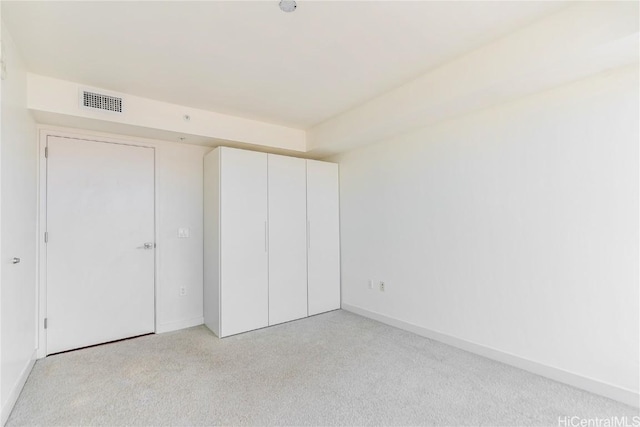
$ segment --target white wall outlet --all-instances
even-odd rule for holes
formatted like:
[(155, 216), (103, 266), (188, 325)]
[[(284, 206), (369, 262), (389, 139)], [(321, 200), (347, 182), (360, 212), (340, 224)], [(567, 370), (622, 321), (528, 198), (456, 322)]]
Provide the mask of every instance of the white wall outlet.
[(188, 228), (178, 228), (178, 238), (189, 238), (190, 236), (190, 229)]
[(180, 296), (185, 296), (186, 294), (186, 289), (185, 287), (181, 287), (180, 290)]
[(385, 284), (382, 280), (379, 284), (379, 290), (382, 292), (386, 291), (385, 290)]

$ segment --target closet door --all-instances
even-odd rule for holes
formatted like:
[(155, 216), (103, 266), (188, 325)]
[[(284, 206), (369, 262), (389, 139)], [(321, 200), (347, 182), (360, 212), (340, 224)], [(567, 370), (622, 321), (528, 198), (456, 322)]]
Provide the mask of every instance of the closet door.
[(339, 205), (338, 164), (307, 160), (307, 187), (308, 253), (308, 314), (312, 315), (340, 308), (340, 265), (339, 242)]
[(221, 336), (227, 336), (263, 327), (268, 326), (268, 278), (267, 235), (267, 154), (227, 148), (221, 148), (221, 166), (220, 182), (221, 286), (220, 292), (221, 304)]
[(306, 161), (302, 159), (269, 154), (268, 159), (269, 255), (269, 324), (272, 325), (301, 318), (307, 316), (307, 307), (306, 204)]

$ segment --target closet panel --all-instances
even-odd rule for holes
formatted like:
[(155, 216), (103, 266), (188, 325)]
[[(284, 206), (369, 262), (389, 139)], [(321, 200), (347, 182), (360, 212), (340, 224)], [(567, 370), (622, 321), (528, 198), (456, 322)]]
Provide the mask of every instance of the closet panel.
[(273, 325), (307, 316), (307, 305), (306, 202), (306, 163), (304, 159), (268, 154), (268, 172), (269, 272), (269, 324)]
[(268, 326), (268, 278), (267, 215), (267, 154), (235, 149), (221, 148), (220, 155), (220, 244), (221, 276), (220, 284), (221, 336), (226, 336)]
[(308, 314), (312, 315), (340, 308), (340, 259), (339, 236), (339, 205), (338, 164), (307, 160), (307, 187), (308, 253)]
[(216, 149), (206, 155), (204, 159), (204, 207), (204, 219), (203, 223), (204, 229), (204, 275), (203, 292), (204, 302), (203, 306), (204, 312), (204, 321), (208, 328), (214, 332), (217, 336), (221, 337), (220, 324), (220, 149)]

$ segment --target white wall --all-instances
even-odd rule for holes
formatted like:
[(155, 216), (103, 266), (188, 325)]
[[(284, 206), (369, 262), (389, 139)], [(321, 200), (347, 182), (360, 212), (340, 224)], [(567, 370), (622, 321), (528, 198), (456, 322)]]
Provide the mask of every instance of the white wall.
[[(172, 143), (164, 143), (158, 142), (156, 150), (157, 156), (158, 202), (158, 243), (157, 312), (157, 331), (162, 332), (202, 324), (203, 320), (203, 157), (211, 148)], [(178, 227), (190, 227), (190, 238), (186, 239), (177, 237)], [(180, 287), (185, 287), (186, 295), (180, 296)]]
[[(1, 189), (2, 183), (2, 146), (2, 107), (1, 102), (4, 76), (1, 76), (0, 81), (0, 242), (2, 241), (2, 229), (1, 225), (2, 217), (2, 193)], [(3, 377), (1, 368), (2, 358), (2, 336), (1, 332), (2, 328), (2, 305), (0, 300), (0, 425), (4, 425), (6, 416), (4, 413), (5, 412), (2, 395), (2, 385)], [(4, 26), (2, 22), (2, 8), (0, 4), (0, 74), (5, 67), (4, 64), (4, 49), (3, 45), (4, 31)], [(0, 260), (0, 297), (1, 297), (3, 264)], [(1, 261), (3, 256), (2, 249), (0, 243), (0, 259)]]
[(639, 53), (638, 24), (639, 2), (594, 1), (590, 2), (572, 2), (555, 13), (437, 67), (395, 89), (380, 95), (357, 107), (335, 116), (309, 130), (307, 136), (307, 151), (314, 154), (346, 151), (465, 114), (574, 81), (602, 71), (638, 62)]
[[(35, 123), (26, 108), (26, 72), (10, 36), (3, 25), (2, 32), (3, 57), (7, 70), (6, 78), (2, 81), (1, 114), (2, 127), (0, 136), (1, 182), (0, 261), (2, 265), (0, 280), (1, 327), (0, 332), (1, 349), (0, 360), (0, 398), (2, 409), (0, 422), (4, 423), (9, 414), (33, 363), (36, 345), (36, 275), (37, 255), (36, 248), (37, 182), (37, 140)], [(10, 262), (13, 257), (19, 257), (21, 262), (15, 265)]]
[[(584, 80), (408, 134), (332, 158), (340, 163), (343, 307), (361, 308), (371, 316), (378, 314), (466, 342), (470, 342), (581, 377), (595, 389), (637, 405), (639, 383), (638, 197), (639, 85), (636, 65), (603, 73)], [(368, 279), (385, 280), (386, 292), (368, 289)]]
[[(233, 141), (265, 148), (290, 150), (294, 152), (304, 152), (306, 148), (306, 135), (304, 130), (267, 123), (149, 99), (127, 94), (113, 94), (123, 97), (123, 114), (118, 114), (81, 108), (79, 104), (79, 95), (87, 86), (76, 83), (30, 73), (28, 73), (28, 108), (41, 113), (53, 113), (68, 118), (94, 119), (107, 123), (133, 126), (138, 133), (142, 129), (146, 129), (145, 137), (154, 138), (159, 134), (164, 134), (177, 141), (176, 136), (186, 136), (190, 142), (202, 142), (209, 141), (213, 138), (220, 140)], [(111, 92), (96, 88), (101, 93), (112, 94)], [(190, 115), (190, 121), (184, 121), (184, 115)]]
[[(2, 217), (2, 193), (1, 189), (2, 183), (2, 141), (2, 107), (1, 105), (3, 83), (4, 77), (0, 78), (0, 242), (2, 241), (2, 229), (1, 225)], [(2, 316), (2, 305), (0, 300), (0, 425), (3, 426), (7, 417), (5, 414), (5, 407), (2, 396), (2, 384), (3, 378), (1, 366), (2, 360)], [(0, 71), (5, 68), (4, 63), (4, 49), (3, 45), (4, 31), (2, 20), (2, 7), (0, 7)], [(0, 261), (0, 298), (2, 291), (2, 281), (3, 263)], [(3, 256), (2, 249), (0, 243), (0, 260), (2, 260)]]

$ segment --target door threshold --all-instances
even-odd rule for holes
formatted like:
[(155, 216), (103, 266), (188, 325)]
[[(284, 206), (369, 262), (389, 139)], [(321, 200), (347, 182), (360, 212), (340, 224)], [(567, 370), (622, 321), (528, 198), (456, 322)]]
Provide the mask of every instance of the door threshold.
[(126, 341), (146, 336), (156, 334), (153, 332), (149, 332), (151, 333), (147, 333), (130, 337), (114, 340), (102, 343), (95, 344), (78, 348), (72, 349), (67, 350), (49, 354), (46, 355), (46, 357), (63, 354), (73, 352), (90, 348), (102, 346), (115, 343)]

